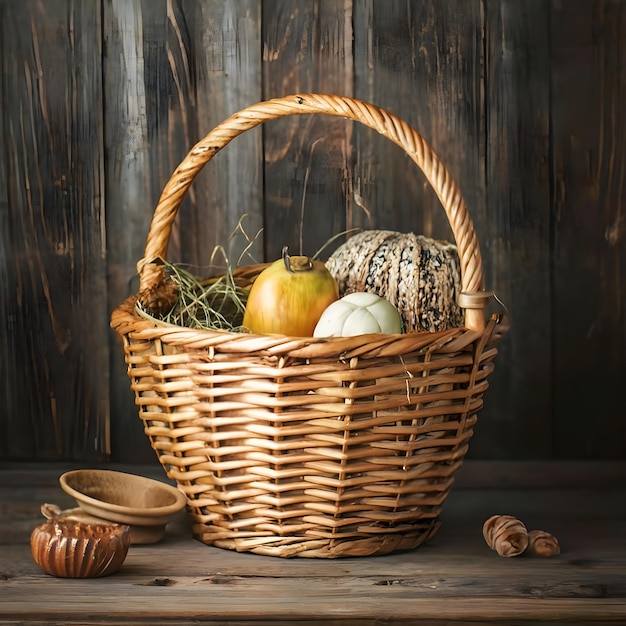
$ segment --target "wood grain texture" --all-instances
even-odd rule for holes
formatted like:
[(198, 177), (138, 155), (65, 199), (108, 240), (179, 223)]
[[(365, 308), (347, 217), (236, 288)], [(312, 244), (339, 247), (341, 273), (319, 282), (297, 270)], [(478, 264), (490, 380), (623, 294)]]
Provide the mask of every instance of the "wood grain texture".
[[(259, 100), (301, 91), (333, 92), (366, 99), (408, 120), (428, 139), (460, 185), (480, 238), (488, 289), (494, 289), (511, 311), (512, 330), (503, 341), (470, 450), (470, 458), (623, 458), (626, 407), (621, 382), (626, 368), (624, 167), (626, 138), (625, 5), (621, 0), (408, 0), (404, 2), (296, 0), (152, 0), (24, 1), (0, 0), (1, 121), (0, 130), (0, 331), (1, 458), (102, 458), (154, 462), (129, 389), (119, 339), (108, 329), (109, 312), (137, 289), (136, 264), (141, 257), (152, 211), (170, 174), (191, 146), (228, 115)], [(281, 119), (244, 134), (219, 154), (195, 181), (177, 219), (168, 255), (205, 273), (216, 242), (225, 245), (231, 259), (239, 258), (243, 239), (228, 239), (242, 216), (249, 236), (264, 228), (252, 251), (257, 261), (277, 258), (284, 243), (312, 254), (332, 236), (354, 226), (398, 229), (449, 239), (450, 233), (436, 198), (402, 151), (360, 125), (323, 116)]]
[[(479, 2), (430, 1), (382, 4), (371, 0), (356, 5), (354, 10), (355, 30), (355, 95), (363, 99), (375, 101), (407, 121), (421, 133), (449, 169), (460, 187), (472, 217), (484, 204), (484, 121), (481, 70), (483, 25)], [(358, 142), (359, 147), (355, 186), (363, 211), (355, 210), (355, 225), (403, 231), (451, 240), (452, 236), (439, 202), (421, 176), (411, 166), (407, 158), (392, 145), (359, 129)]]
[(101, 82), (91, 77), (101, 75), (101, 29), (99, 3), (95, 0), (70, 6), (63, 0), (47, 2), (3, 3), (0, 42), (3, 71), (3, 126), (4, 182), (10, 211), (3, 225), (3, 254), (9, 273), (3, 284), (3, 355), (0, 376), (5, 383), (8, 404), (3, 406), (4, 442), (8, 456), (48, 458), (102, 458), (110, 452), (109, 429), (108, 348), (102, 341), (108, 330), (105, 263), (104, 178)]
[[(195, 195), (193, 210), (181, 213), (181, 257), (202, 267), (208, 267), (216, 244), (223, 246), (232, 265), (250, 263), (263, 258), (263, 233), (259, 233), (263, 226), (263, 171), (262, 132), (258, 129), (245, 134), (214, 160), (191, 186)], [(200, 139), (221, 121), (237, 111), (262, 99), (262, 74), (260, 21), (261, 17), (261, 0), (216, 0), (200, 3), (191, 0), (183, 5), (186, 20), (192, 27), (191, 64), (196, 64), (195, 89), (197, 135), (188, 146)], [(243, 258), (241, 256), (248, 243), (246, 236), (255, 242)], [(218, 255), (216, 262), (224, 266), (224, 259)], [(238, 231), (239, 220), (247, 236)], [(194, 246), (193, 253), (189, 254), (189, 246)]]
[(495, 370), (480, 427), (473, 442), (473, 451), (479, 457), (487, 454), (497, 458), (520, 455), (527, 458), (550, 458), (554, 444), (551, 420), (552, 410), (552, 316), (551, 303), (550, 134), (550, 31), (549, 8), (546, 3), (527, 0), (520, 1), (485, 2), (485, 99), (486, 139), (485, 202), (478, 217), (486, 269), (486, 281), (509, 309), (513, 331), (499, 347), (498, 364), (509, 364)]
[[(165, 3), (159, 3), (162, 12), (152, 11), (144, 20), (143, 5), (139, 2), (126, 2), (118, 0), (107, 0), (103, 6), (103, 33), (105, 54), (102, 73), (106, 102), (105, 142), (108, 147), (106, 155), (106, 189), (107, 207), (114, 207), (107, 212), (107, 242), (108, 300), (112, 309), (138, 287), (135, 264), (142, 255), (145, 236), (159, 192), (161, 178), (167, 174), (151, 162), (151, 154), (161, 152), (168, 143), (151, 141), (148, 125), (148, 98), (161, 102), (162, 85), (151, 85), (146, 76), (154, 66), (149, 46), (144, 50), (144, 33), (153, 33), (158, 22), (163, 30), (165, 19)], [(122, 349), (117, 336), (109, 331), (108, 336), (111, 353), (111, 418), (113, 449), (114, 457), (129, 455), (146, 462), (152, 458), (152, 452), (137, 421), (130, 418), (135, 409), (129, 389)], [(150, 63), (146, 72), (146, 59)], [(154, 118), (160, 116), (153, 111)]]
[[(0, 492), (11, 493), (0, 513), (0, 623), (40, 624), (193, 624), (290, 624), (447, 624), (623, 624), (626, 619), (626, 544), (622, 527), (626, 521), (626, 492), (616, 473), (611, 487), (604, 490), (562, 487), (568, 483), (524, 487), (524, 467), (510, 464), (506, 470), (497, 464), (483, 469), (492, 482), (488, 489), (478, 489), (470, 482), (455, 488), (444, 509), (441, 529), (432, 541), (414, 551), (387, 556), (344, 559), (280, 559), (211, 548), (191, 539), (189, 524), (184, 514), (177, 516), (168, 527), (165, 539), (159, 544), (132, 546), (119, 573), (96, 581), (51, 578), (38, 569), (29, 551), (29, 525), (21, 524), (19, 533), (7, 538), (6, 530), (16, 521), (24, 520), (38, 497), (54, 502), (62, 493), (51, 477), (56, 470), (0, 470)], [(559, 557), (545, 559), (527, 557), (501, 558), (488, 548), (482, 536), (482, 524), (492, 513), (513, 513), (530, 527), (548, 530), (557, 536), (563, 549)], [(543, 474), (569, 476), (568, 468), (555, 464), (543, 467)], [(502, 488), (497, 479), (499, 469), (516, 480), (514, 488)]]
[[(10, 214), (10, 208), (8, 192), (8, 167), (0, 166), (0, 303), (0, 329), (0, 355), (9, 355), (9, 338), (15, 323), (15, 305), (11, 304), (15, 299), (15, 268), (11, 251), (11, 238), (9, 234)], [(9, 416), (17, 413), (16, 399), (10, 391), (7, 367), (9, 358), (1, 358), (0, 363), (0, 380), (2, 380), (2, 396), (6, 399), (3, 408)], [(9, 443), (8, 436), (11, 420), (7, 418), (0, 421), (0, 458), (7, 458), (9, 454)], [(4, 119), (0, 124), (0, 146), (8, 146), (8, 141), (5, 140)], [(6, 80), (0, 80), (0, 101), (5, 102)], [(4, 55), (0, 57), (3, 76), (8, 74), (7, 60)], [(4, 25), (6, 18), (6, 7), (0, 4), (0, 19)], [(0, 156), (0, 163), (5, 164)]]
[[(346, 229), (346, 214), (351, 201), (348, 191), (352, 183), (352, 123), (323, 116), (310, 116), (305, 120), (298, 116), (271, 122), (264, 126), (265, 176), (265, 254), (268, 261), (279, 258), (283, 245), (289, 245), (291, 253), (312, 255), (332, 237)], [(265, 99), (298, 93), (316, 92), (352, 96), (352, 0), (318, 0), (307, 2), (282, 0), (263, 3), (262, 37), (263, 43), (263, 93)]]
[(584, 3), (578, 9), (566, 2), (554, 2), (552, 7), (553, 39), (553, 124), (554, 290), (554, 409), (555, 455), (561, 458), (590, 458), (600, 448), (607, 457), (624, 458), (622, 443), (626, 438), (626, 396), (623, 392), (626, 348), (626, 48), (623, 43), (626, 30), (626, 4), (618, 1)]

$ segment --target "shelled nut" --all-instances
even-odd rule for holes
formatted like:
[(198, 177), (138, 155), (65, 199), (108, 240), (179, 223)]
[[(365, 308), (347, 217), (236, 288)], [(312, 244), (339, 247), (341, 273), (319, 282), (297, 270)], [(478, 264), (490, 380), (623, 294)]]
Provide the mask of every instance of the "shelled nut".
[(540, 530), (533, 530), (528, 532), (528, 545), (527, 552), (533, 556), (544, 557), (548, 557), (555, 556), (560, 554), (560, 547), (557, 539), (551, 533)]
[(528, 533), (524, 524), (512, 515), (494, 515), (487, 520), (483, 526), (483, 535), (487, 545), (501, 556), (506, 557), (512, 557), (522, 554), (528, 546)]

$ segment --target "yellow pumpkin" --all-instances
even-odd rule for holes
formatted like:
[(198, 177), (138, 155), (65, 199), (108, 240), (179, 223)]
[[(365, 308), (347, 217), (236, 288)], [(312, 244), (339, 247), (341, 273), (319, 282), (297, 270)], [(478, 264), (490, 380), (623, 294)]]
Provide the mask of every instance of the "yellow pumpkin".
[(273, 263), (260, 273), (252, 285), (247, 300), (243, 321), (243, 326), (253, 333), (260, 334), (281, 334), (300, 337), (312, 336), (316, 325), (323, 311), (339, 297), (337, 282), (330, 273), (323, 262), (304, 256), (289, 256), (287, 247), (284, 247), (282, 258)]

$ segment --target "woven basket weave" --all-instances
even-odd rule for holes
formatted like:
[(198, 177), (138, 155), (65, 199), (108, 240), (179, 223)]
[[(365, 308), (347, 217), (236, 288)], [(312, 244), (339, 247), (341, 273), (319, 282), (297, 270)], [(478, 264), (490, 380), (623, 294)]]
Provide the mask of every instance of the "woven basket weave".
[[(422, 137), (401, 119), (373, 105), (345, 97), (306, 94), (257, 103), (232, 115), (193, 147), (168, 180), (154, 214), (143, 257), (138, 264), (140, 290), (112, 313), (112, 327), (122, 336), (129, 376), (145, 431), (164, 469), (187, 496), (193, 536), (202, 542), (228, 549), (277, 556), (331, 557), (373, 555), (415, 548), (433, 536), (439, 526), (439, 512), (466, 454), (496, 355), (495, 343), (506, 330), (506, 319), (496, 316), (486, 319), (484, 309), (491, 293), (483, 291), (482, 263), (476, 234), (457, 185)], [(162, 275), (155, 260), (165, 258), (171, 228), (183, 196), (202, 167), (235, 137), (261, 123), (285, 116), (311, 113), (338, 116), (364, 123), (403, 148), (422, 171), (439, 198), (448, 217), (459, 250), (462, 278), (461, 306), (465, 309), (465, 327), (433, 332), (320, 339), (190, 329), (151, 321), (137, 313), (136, 303), (141, 294), (153, 288)], [(238, 275), (248, 285), (264, 266), (250, 266)]]

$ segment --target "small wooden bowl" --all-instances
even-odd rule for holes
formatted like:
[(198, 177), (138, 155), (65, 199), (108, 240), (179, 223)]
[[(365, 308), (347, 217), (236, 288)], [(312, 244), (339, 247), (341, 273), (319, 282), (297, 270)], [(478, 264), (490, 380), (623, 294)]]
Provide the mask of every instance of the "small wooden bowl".
[(38, 566), (47, 573), (55, 577), (72, 578), (91, 578), (107, 576), (116, 572), (120, 569), (127, 555), (130, 544), (130, 527), (125, 525), (87, 518), (79, 519), (67, 516), (56, 505), (44, 504), (41, 510), (47, 521), (35, 527), (30, 536), (31, 553)]
[(163, 538), (167, 524), (172, 516), (182, 510), (186, 504), (186, 496), (175, 487), (156, 480), (128, 473), (101, 469), (85, 469), (66, 472), (60, 476), (59, 481), (62, 489), (74, 498), (82, 509), (87, 513), (103, 520), (130, 525), (131, 543), (145, 544), (158, 542)]

